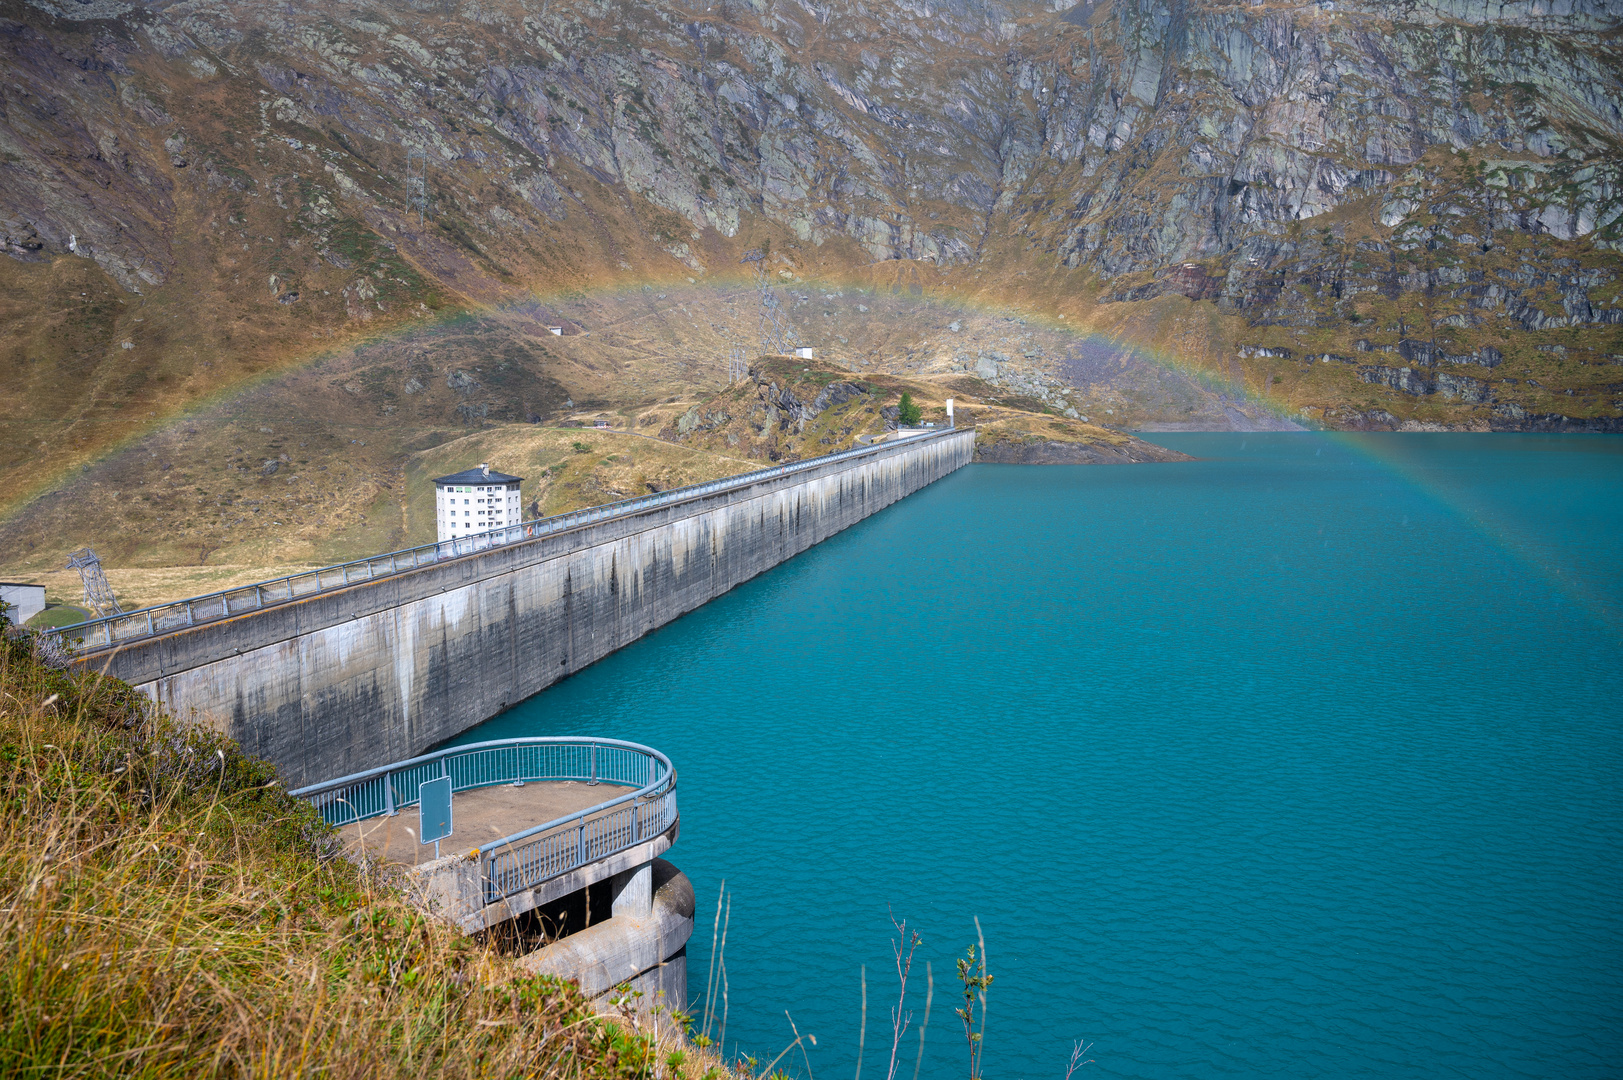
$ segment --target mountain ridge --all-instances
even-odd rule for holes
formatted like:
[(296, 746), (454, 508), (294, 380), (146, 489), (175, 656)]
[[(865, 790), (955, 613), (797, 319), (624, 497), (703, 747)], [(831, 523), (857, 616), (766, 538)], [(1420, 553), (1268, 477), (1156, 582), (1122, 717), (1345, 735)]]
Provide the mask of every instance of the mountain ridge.
[[(1003, 0), (886, 4), (773, 0), (334, 3), (313, 11), (253, 0), (2, 2), (0, 40), (8, 73), (0, 166), (0, 387), (24, 406), (0, 424), (0, 514), (26, 518), (70, 476), (106, 477), (181, 440), (186, 422), (225, 401), (243, 421), (217, 443), (253, 442), (252, 400), (321, 416), (345, 453), (360, 453), (361, 431), (401, 424), (356, 470), (384, 474), (427, 439), (567, 411), (577, 400), (618, 407), (715, 392), (732, 348), (762, 351), (740, 255), (762, 248), (792, 335), (866, 371), (991, 366), (1011, 386), (1067, 379), (1114, 423), (1179, 424), (1237, 406), (1324, 427), (1617, 430), (1623, 410), (1623, 105), (1615, 6), (1597, 1), (1416, 3)], [(1121, 362), (1081, 362), (1075, 348), (955, 344), (955, 312), (998, 309), (1095, 335)], [(356, 373), (327, 387), (318, 408), (282, 391), (336, 365)], [(857, 318), (857, 295), (891, 297), (885, 320)], [(645, 284), (683, 297), (653, 314)]]

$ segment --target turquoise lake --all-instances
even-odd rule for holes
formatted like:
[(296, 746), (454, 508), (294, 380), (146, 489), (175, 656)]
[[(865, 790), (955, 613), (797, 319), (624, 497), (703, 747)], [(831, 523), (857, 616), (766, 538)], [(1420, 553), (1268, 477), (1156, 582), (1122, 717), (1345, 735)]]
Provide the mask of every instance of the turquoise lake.
[[(1074, 1039), (1093, 1042), (1083, 1077), (1617, 1077), (1623, 1041), (1623, 438), (1594, 436), (1279, 433), (1151, 435), (1198, 462), (1114, 467), (969, 466), (458, 739), (597, 733), (661, 748), (678, 765), (682, 836), (668, 857), (693, 879), (701, 910), (688, 961), (693, 998), (704, 993), (715, 901), (723, 878), (731, 895), (726, 1050), (768, 1062), (793, 1038), (784, 1012), (818, 1040), (808, 1059), (815, 1078), (849, 1080), (856, 1066), (864, 967), (869, 997), (862, 1076), (886, 1080), (895, 985), (889, 912), (921, 932), (910, 1007), (922, 1021), (926, 961), (936, 982), (920, 1076), (961, 1080), (967, 1065), (953, 963), (983, 926), (992, 975), (984, 1057), (988, 1080), (1063, 1076)], [(919, 1042), (910, 1029), (896, 1075), (911, 1078)], [(806, 1075), (798, 1050), (779, 1067)]]

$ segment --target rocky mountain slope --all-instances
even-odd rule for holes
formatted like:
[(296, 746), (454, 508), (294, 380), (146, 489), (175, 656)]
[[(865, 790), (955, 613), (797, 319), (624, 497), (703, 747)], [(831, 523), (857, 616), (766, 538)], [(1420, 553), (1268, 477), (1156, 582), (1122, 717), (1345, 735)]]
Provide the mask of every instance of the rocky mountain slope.
[(293, 5), (265, 0), (0, 0), (0, 397), (0, 498), (13, 530), (70, 491), (139, 490), (183, 442), (198, 444), (196, 471), (267, 467), (261, 428), (305, 424), (325, 463), (356, 476), (355, 506), (378, 499), (411, 454), (489, 424), (555, 416), (583, 402), (618, 408), (716, 391), (735, 345), (760, 352), (756, 308), (738, 256), (765, 245), (792, 336), (863, 372), (973, 371), (1005, 390), (1114, 425), (1203, 426), (1301, 421), (1331, 425), (1616, 430), (1623, 410), (1623, 83), (1616, 5), (1596, 0), (1103, 0), (691, 0), (400, 0)]
[[(1041, 463), (1132, 463), (1189, 459), (1184, 455), (1091, 422), (1057, 394), (1053, 405), (1036, 398), (1012, 394), (974, 374), (940, 373), (918, 379), (891, 375), (863, 376), (829, 364), (789, 357), (767, 356), (728, 389), (685, 409), (653, 410), (637, 418), (637, 425), (649, 427), (665, 420), (660, 440), (768, 461), (797, 460), (871, 444), (897, 427), (904, 392), (920, 410), (920, 422), (942, 428), (955, 423), (977, 430), (977, 460)], [(948, 398), (956, 404), (952, 418), (945, 409)]]

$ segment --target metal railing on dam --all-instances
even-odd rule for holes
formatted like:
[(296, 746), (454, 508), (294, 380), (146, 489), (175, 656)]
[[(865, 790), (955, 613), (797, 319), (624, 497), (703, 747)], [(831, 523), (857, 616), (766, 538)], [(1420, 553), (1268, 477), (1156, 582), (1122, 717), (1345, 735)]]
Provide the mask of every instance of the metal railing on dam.
[(479, 859), (484, 903), (490, 904), (631, 848), (669, 830), (678, 821), (675, 768), (667, 756), (649, 747), (621, 740), (569, 738), (516, 738), (453, 747), (291, 791), (291, 795), (308, 800), (330, 824), (341, 826), (396, 812), (417, 802), (418, 785), (427, 780), (450, 776), (453, 793), (514, 783), (571, 781), (632, 786), (631, 790), (609, 800), (480, 845), (471, 854)]
[[(529, 521), (467, 536), (360, 559), (43, 631), (81, 653), (101, 650), (333, 591), (465, 556), (720, 492), (748, 487), (764, 481), (892, 449), (898, 444), (890, 442), (838, 452), (723, 479)], [(910, 442), (950, 435), (955, 429), (945, 429), (936, 435), (912, 436)]]
[(388, 555), (311, 577), (303, 587), (245, 588), (213, 602), (176, 605), (148, 631), (144, 612), (110, 622), (77, 652), (76, 662), (132, 683), (176, 717), (195, 718), (235, 738), (247, 752), (274, 763), (291, 788), (408, 759), (461, 733), (971, 462), (975, 433), (966, 429), (905, 439), (416, 549), (415, 556)]

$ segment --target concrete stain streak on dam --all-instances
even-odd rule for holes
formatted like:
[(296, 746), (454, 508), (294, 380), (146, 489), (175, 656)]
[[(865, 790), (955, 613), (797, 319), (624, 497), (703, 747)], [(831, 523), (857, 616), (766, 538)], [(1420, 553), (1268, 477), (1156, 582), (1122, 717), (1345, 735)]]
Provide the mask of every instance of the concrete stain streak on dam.
[(86, 657), (84, 663), (135, 684), (179, 717), (195, 717), (231, 735), (249, 752), (274, 763), (293, 787), (408, 758), (470, 727), (970, 462), (975, 434), (967, 429), (910, 439), (795, 473), (751, 481), (696, 497), (136, 642)]

